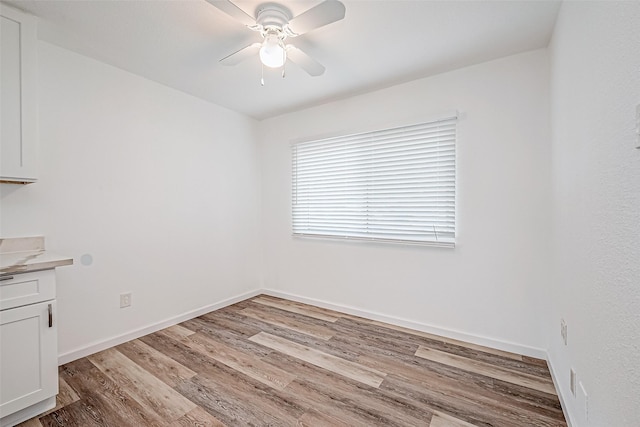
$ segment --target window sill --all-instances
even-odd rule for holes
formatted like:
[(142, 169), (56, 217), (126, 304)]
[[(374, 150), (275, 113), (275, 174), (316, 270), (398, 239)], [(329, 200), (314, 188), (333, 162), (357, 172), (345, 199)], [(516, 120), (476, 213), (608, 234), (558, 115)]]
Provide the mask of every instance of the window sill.
[(294, 233), (293, 232), (292, 237), (299, 239), (322, 240), (335, 242), (338, 241), (360, 243), (376, 243), (407, 246), (423, 246), (430, 247), (455, 248), (455, 242), (426, 242), (402, 240), (356, 237), (348, 237), (325, 235)]

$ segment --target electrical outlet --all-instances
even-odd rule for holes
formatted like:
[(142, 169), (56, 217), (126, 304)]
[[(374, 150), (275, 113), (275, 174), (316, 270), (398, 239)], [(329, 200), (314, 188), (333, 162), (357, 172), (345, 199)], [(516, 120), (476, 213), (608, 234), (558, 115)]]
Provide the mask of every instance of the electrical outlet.
[(131, 293), (124, 293), (120, 294), (120, 308), (123, 308), (131, 306), (131, 300), (132, 296)]
[(576, 373), (574, 369), (572, 369), (574, 368), (570, 369), (570, 390), (574, 397), (576, 396)]
[(640, 150), (640, 104), (638, 104), (636, 108), (636, 132), (638, 146), (637, 144), (636, 148)]
[(564, 345), (567, 345), (568, 338), (567, 335), (567, 325), (564, 319), (561, 319), (561, 335)]

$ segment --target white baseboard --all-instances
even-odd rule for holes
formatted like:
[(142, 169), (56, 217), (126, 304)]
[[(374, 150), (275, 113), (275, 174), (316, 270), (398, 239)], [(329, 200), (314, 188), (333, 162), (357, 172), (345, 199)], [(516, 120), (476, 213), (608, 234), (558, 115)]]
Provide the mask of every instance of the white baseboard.
[(210, 312), (236, 303), (263, 293), (259, 288), (221, 301), (216, 303), (207, 305), (202, 307), (170, 318), (114, 337), (99, 341), (63, 354), (59, 354), (58, 359), (58, 364), (61, 365), (98, 352), (157, 331)]
[(568, 427), (578, 426), (573, 417), (566, 402), (565, 396), (560, 385), (559, 379), (554, 368), (554, 366), (550, 358), (547, 356), (546, 360), (554, 384), (561, 406)]
[(542, 349), (519, 344), (471, 334), (405, 319), (340, 304), (333, 303), (270, 289), (262, 289), (262, 293), (276, 297), (287, 299), (357, 316), (415, 330), (466, 342), (536, 358), (546, 360), (547, 358), (547, 352)]
[(8, 427), (15, 426), (47, 411), (54, 408), (56, 405), (56, 397), (53, 396), (23, 409), (0, 418), (0, 427)]
[(349, 306), (301, 296), (271, 289), (257, 289), (182, 314), (111, 338), (92, 343), (86, 346), (59, 355), (58, 360), (59, 365), (81, 358), (168, 327), (258, 295), (262, 293), (269, 295), (333, 310), (369, 319), (383, 322), (445, 337), (506, 351), (547, 360), (547, 352), (541, 349), (449, 329)]

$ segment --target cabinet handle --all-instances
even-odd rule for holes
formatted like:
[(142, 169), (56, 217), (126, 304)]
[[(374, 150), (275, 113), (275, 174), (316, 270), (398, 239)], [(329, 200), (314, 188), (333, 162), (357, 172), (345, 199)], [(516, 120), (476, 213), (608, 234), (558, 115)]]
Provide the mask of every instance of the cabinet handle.
[(14, 278), (13, 276), (2, 276), (1, 278), (0, 276), (0, 281), (5, 281), (10, 280)]
[(48, 326), (51, 328), (53, 325), (52, 308), (52, 304), (48, 304)]

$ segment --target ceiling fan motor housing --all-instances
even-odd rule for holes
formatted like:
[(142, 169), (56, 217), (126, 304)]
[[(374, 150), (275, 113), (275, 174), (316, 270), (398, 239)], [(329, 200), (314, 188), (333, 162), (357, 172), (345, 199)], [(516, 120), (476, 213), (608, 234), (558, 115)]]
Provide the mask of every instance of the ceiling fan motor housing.
[(271, 3), (267, 3), (258, 7), (257, 12), (256, 22), (266, 30), (276, 30), (282, 31), (284, 27), (288, 23), (291, 18), (289, 11), (283, 6)]

